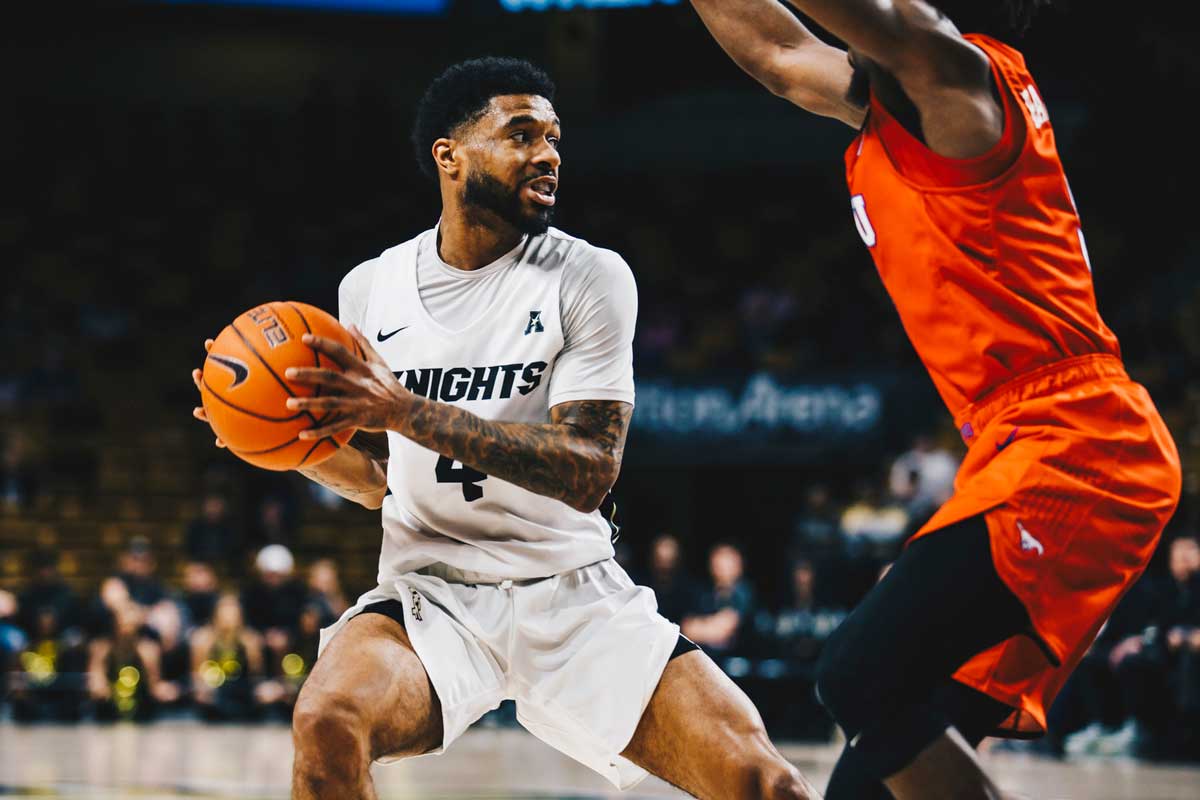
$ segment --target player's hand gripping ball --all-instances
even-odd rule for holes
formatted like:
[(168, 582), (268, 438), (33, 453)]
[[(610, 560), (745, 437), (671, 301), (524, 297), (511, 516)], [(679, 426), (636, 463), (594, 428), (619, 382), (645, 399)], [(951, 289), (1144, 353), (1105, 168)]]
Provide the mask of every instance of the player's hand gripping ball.
[(301, 341), (309, 333), (337, 342), (361, 357), (361, 349), (349, 332), (333, 317), (319, 308), (297, 302), (270, 302), (241, 314), (212, 341), (206, 343), (208, 354), (202, 369), (192, 373), (202, 396), (203, 409), (197, 409), (194, 415), (209, 422), (220, 444), (253, 465), (272, 470), (284, 470), (316, 465), (334, 454), (355, 433), (352, 427), (314, 440), (300, 437), (301, 431), (331, 423), (332, 414), (287, 408), (289, 398), (319, 397), (323, 387), (288, 380), (285, 373), (290, 367), (321, 367), (340, 372), (338, 363)]

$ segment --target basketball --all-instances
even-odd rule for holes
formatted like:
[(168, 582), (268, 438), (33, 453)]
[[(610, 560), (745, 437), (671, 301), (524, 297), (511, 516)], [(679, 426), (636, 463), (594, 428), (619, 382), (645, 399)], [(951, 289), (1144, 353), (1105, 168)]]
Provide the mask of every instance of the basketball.
[(265, 303), (241, 314), (218, 335), (203, 365), (201, 391), (204, 410), (215, 433), (235, 455), (256, 466), (279, 471), (318, 464), (332, 455), (353, 435), (353, 428), (315, 441), (299, 439), (300, 431), (320, 425), (324, 418), (306, 410), (294, 411), (285, 404), (290, 397), (310, 397), (321, 389), (285, 380), (285, 371), (291, 367), (324, 367), (338, 370), (338, 365), (300, 340), (306, 332), (336, 341), (361, 355), (357, 343), (333, 316), (313, 306), (294, 301)]

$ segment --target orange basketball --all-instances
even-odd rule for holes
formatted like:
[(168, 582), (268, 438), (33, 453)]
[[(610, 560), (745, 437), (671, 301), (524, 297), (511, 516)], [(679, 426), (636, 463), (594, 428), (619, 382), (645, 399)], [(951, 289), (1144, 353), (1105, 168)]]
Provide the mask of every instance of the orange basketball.
[(284, 470), (315, 465), (334, 454), (353, 434), (353, 429), (314, 441), (299, 439), (300, 431), (321, 425), (323, 418), (305, 410), (297, 411), (287, 408), (287, 398), (314, 396), (314, 387), (289, 381), (283, 376), (289, 367), (316, 366), (338, 369), (336, 364), (300, 341), (305, 332), (335, 340), (361, 355), (358, 345), (334, 317), (319, 308), (297, 302), (269, 302), (241, 314), (218, 335), (204, 363), (201, 387), (203, 407), (214, 431), (234, 454), (253, 465), (272, 470)]

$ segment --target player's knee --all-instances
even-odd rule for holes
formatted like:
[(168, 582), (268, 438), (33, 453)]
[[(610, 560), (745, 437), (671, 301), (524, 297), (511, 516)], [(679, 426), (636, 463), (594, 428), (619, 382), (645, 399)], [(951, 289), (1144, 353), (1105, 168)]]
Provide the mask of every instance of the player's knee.
[(293, 713), (292, 728), (297, 770), (325, 774), (329, 777), (350, 776), (369, 766), (369, 723), (365, 710), (351, 698), (343, 694), (306, 686), (299, 696)]
[(742, 774), (740, 797), (749, 800), (808, 800), (812, 797), (805, 782), (797, 769), (779, 757), (768, 762), (752, 764), (745, 767)]
[(760, 796), (766, 800), (809, 800), (812, 796), (807, 785), (796, 768), (788, 764), (763, 769), (760, 773)]

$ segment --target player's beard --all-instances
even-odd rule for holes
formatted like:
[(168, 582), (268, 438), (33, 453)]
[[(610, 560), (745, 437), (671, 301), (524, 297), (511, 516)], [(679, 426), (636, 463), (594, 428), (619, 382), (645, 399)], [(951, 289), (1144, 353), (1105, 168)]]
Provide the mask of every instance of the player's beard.
[(493, 213), (522, 233), (534, 235), (544, 234), (549, 228), (553, 215), (554, 207), (540, 207), (530, 210), (526, 207), (521, 198), (523, 183), (513, 190), (489, 173), (476, 173), (468, 176), (465, 182), (463, 200), (464, 204), (469, 207), (473, 206)]

